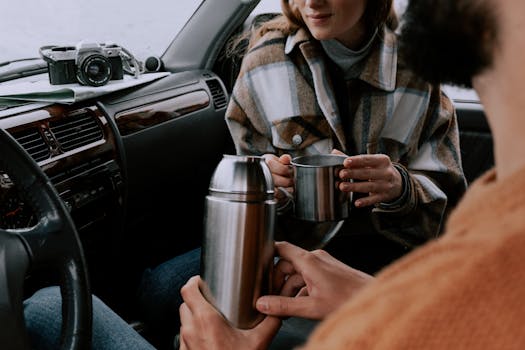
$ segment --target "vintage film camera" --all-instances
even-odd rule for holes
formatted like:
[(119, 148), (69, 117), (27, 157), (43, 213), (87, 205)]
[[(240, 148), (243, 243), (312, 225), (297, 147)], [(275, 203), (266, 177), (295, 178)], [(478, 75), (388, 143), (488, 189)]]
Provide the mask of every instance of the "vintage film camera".
[[(129, 52), (118, 45), (112, 44), (102, 44), (85, 42), (81, 42), (75, 46), (45, 46), (40, 48), (40, 55), (47, 63), (50, 83), (54, 85), (76, 83), (92, 86), (101, 86), (106, 84), (111, 80), (119, 80), (123, 79), (124, 70), (123, 65), (134, 66), (136, 73), (139, 71), (139, 64)], [(128, 64), (131, 59), (132, 63)]]

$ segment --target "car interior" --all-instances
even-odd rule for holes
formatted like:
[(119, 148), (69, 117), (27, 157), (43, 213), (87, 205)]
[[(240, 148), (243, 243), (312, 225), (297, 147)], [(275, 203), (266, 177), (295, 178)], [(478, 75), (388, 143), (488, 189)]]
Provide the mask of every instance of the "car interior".
[[(64, 250), (89, 282), (90, 290), (139, 330), (141, 326), (135, 303), (135, 292), (142, 273), (146, 269), (200, 245), (203, 228), (204, 201), (213, 171), (224, 154), (234, 154), (235, 150), (224, 117), (232, 87), (243, 55), (228, 55), (227, 48), (231, 38), (273, 17), (274, 13), (251, 15), (258, 1), (210, 0), (204, 1), (162, 55), (162, 68), (168, 75), (152, 82), (72, 104), (44, 103), (38, 102), (0, 109), (0, 131), (7, 132), (0, 140), (0, 234), (21, 232), (27, 239), (48, 230), (55, 232), (52, 224), (42, 225), (43, 220), (58, 213), (65, 232), (78, 234), (79, 240), (62, 238), (53, 243), (34, 238), (33, 250), (42, 245), (54, 251), (43, 252), (41, 260), (27, 261), (15, 270), (22, 287), (10, 292), (16, 294), (9, 302), (16, 303), (44, 286), (60, 284), (64, 267), (55, 268), (57, 264), (68, 264), (68, 259), (50, 263), (43, 257), (60, 251), (57, 247), (67, 245)], [(482, 107), (473, 92), (450, 88), (444, 88), (455, 104), (459, 123), (462, 162), (469, 184), (493, 165), (492, 137)], [(80, 285), (68, 287), (74, 291), (67, 298), (85, 297), (86, 290), (80, 277)], [(0, 263), (5, 266), (23, 258), (3, 257)], [(72, 300), (70, 308), (76, 312), (83, 308)], [(40, 192), (28, 179), (39, 178)], [(6, 331), (0, 331), (3, 339), (12, 339)], [(53, 201), (53, 188), (59, 196), (59, 201)], [(0, 318), (14, 315), (0, 312)]]

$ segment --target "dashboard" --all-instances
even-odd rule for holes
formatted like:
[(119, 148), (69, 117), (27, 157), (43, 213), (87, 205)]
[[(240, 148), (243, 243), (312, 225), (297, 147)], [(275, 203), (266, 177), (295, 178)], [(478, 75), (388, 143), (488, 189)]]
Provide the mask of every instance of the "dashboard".
[[(81, 238), (90, 269), (97, 272), (90, 277), (95, 291), (99, 296), (109, 295), (108, 286), (125, 288), (125, 283), (132, 283), (143, 269), (182, 252), (200, 243), (204, 200), (212, 173), (223, 154), (233, 152), (233, 145), (223, 117), (229, 96), (221, 79), (211, 71), (197, 70), (171, 74), (153, 82), (89, 100), (68, 104), (34, 103), (0, 110), (0, 127), (8, 131), (40, 166), (49, 178), (69, 210)], [(35, 224), (35, 212), (27, 204), (9, 177), (8, 169), (0, 169), (0, 227), (8, 229), (29, 227)]]
[[(80, 231), (109, 216), (124, 211), (126, 192), (124, 177), (130, 169), (125, 169), (126, 155), (125, 143), (132, 147), (137, 143), (133, 136), (203, 109), (220, 110), (226, 106), (227, 96), (219, 79), (210, 72), (193, 72), (173, 75), (142, 88), (118, 93), (95, 101), (86, 101), (69, 105), (51, 104), (47, 105), (31, 104), (3, 111), (0, 120), (0, 127), (6, 129), (38, 163), (49, 177), (69, 209)], [(21, 228), (33, 225), (32, 211), (17, 194), (16, 187), (10, 180), (8, 174), (0, 169), (0, 228)], [(150, 142), (142, 142), (145, 150)]]

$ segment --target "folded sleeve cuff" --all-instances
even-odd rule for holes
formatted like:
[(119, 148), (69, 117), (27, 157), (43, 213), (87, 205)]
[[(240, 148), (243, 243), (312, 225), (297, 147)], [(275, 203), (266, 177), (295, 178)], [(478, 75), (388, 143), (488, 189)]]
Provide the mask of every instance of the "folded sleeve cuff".
[(393, 163), (393, 165), (399, 172), (402, 178), (402, 194), (398, 198), (393, 201), (389, 202), (383, 202), (379, 203), (376, 207), (382, 211), (395, 212), (406, 212), (411, 205), (410, 200), (412, 191), (413, 191), (408, 170), (402, 165), (398, 163)]

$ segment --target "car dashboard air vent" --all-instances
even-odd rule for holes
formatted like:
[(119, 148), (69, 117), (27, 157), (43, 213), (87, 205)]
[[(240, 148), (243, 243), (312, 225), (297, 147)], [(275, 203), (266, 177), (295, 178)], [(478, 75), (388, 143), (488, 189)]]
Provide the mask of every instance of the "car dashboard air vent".
[(73, 113), (66, 118), (56, 121), (50, 123), (50, 128), (56, 139), (60, 145), (63, 152), (65, 152), (97, 141), (103, 139), (103, 133), (101, 127), (93, 115), (87, 111), (83, 111), (81, 112)]
[(214, 104), (215, 109), (220, 109), (226, 106), (227, 102), (227, 99), (225, 94), (219, 81), (215, 79), (210, 79), (212, 80), (206, 80), (206, 83), (211, 92)]
[(41, 161), (50, 158), (51, 156), (50, 150), (39, 131), (37, 127), (14, 132), (13, 131), (12, 135), (18, 142), (31, 156), (36, 162)]

